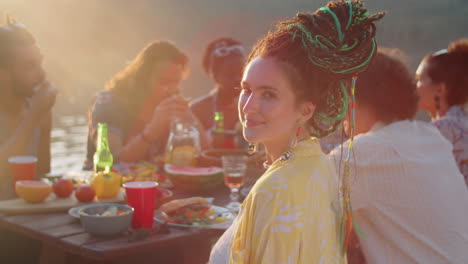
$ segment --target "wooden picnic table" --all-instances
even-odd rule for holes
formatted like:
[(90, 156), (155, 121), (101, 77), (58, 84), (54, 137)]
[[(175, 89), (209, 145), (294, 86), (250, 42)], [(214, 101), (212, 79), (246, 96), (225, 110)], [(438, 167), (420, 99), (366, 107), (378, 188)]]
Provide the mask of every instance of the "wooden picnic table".
[[(193, 228), (180, 228), (170, 227), (168, 234), (153, 233), (142, 239), (134, 241), (129, 241), (130, 233), (112, 237), (101, 237), (93, 236), (85, 232), (79, 220), (69, 215), (65, 212), (57, 213), (28, 214), (14, 215), (0, 214), (0, 226), (14, 232), (19, 233), (42, 242), (43, 248), (39, 262), (48, 264), (59, 263), (207, 263), (211, 246), (224, 231), (220, 230)], [(219, 205), (227, 204), (229, 200), (229, 189), (224, 186), (220, 186), (215, 190), (196, 195), (206, 197), (215, 197), (214, 204)], [(174, 199), (190, 197), (195, 195), (181, 192), (173, 188)], [(262, 173), (258, 170), (249, 171), (248, 176), (254, 173), (258, 176)]]

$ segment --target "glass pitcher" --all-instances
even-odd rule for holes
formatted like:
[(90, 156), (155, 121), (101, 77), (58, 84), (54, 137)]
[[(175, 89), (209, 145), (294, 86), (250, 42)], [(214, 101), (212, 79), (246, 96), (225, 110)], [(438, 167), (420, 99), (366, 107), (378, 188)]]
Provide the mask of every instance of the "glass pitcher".
[(199, 132), (193, 124), (194, 123), (185, 121), (181, 120), (183, 119), (177, 118), (172, 121), (171, 125), (171, 129), (168, 140), (166, 148), (165, 159), (166, 164), (170, 164), (178, 166), (182, 166), (195, 167), (197, 162), (197, 158), (201, 152), (200, 141), (200, 136)]

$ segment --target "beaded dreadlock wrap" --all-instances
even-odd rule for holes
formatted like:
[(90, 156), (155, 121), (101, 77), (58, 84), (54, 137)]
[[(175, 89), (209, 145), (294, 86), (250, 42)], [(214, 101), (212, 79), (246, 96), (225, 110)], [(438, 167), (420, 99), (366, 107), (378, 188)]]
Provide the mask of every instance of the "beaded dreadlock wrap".
[[(343, 75), (342, 80), (330, 83), (325, 99), (320, 101), (316, 108), (322, 111), (317, 111), (312, 120), (313, 133), (318, 137), (324, 137), (334, 132), (346, 113), (348, 106), (348, 99), (345, 80), (365, 70), (371, 61), (376, 52), (375, 29), (374, 22), (385, 16), (383, 12), (372, 15), (364, 8), (361, 1), (346, 1), (347, 9), (347, 17), (346, 24), (342, 24), (338, 18), (337, 13), (344, 11), (339, 6), (344, 1), (331, 2), (325, 7), (320, 8), (313, 14), (298, 14), (300, 21), (296, 23), (280, 25), (289, 29), (291, 36), (291, 41), (300, 41), (304, 49), (307, 49), (308, 58), (311, 63), (334, 74)], [(333, 87), (341, 87), (338, 89)]]
[(361, 0), (353, 1), (342, 1), (329, 2), (329, 3), (312, 14), (308, 13), (299, 13), (293, 18), (280, 21), (275, 30), (271, 31), (255, 45), (248, 59), (248, 63), (258, 56), (270, 56), (295, 68), (297, 72), (296, 77), (299, 81), (293, 84), (308, 92), (298, 91), (297, 98), (311, 100), (316, 106), (313, 116), (309, 122), (311, 135), (321, 138), (333, 133), (340, 124), (348, 110), (348, 91), (351, 91), (351, 130), (349, 148), (344, 164), (344, 171), (341, 177), (342, 220), (340, 232), (340, 237), (342, 256), (346, 253), (349, 238), (353, 225), (349, 186), (350, 168), (354, 135), (354, 94), (356, 81), (359, 73), (365, 71), (375, 55), (377, 47), (375, 39), (375, 22), (383, 18), (385, 13), (381, 12), (370, 16)]
[[(341, 187), (343, 206), (342, 221), (340, 227), (340, 239), (342, 254), (346, 254), (350, 234), (354, 225), (359, 234), (358, 226), (353, 223), (352, 208), (350, 198), (350, 162), (352, 158), (352, 150), (354, 137), (355, 119), (355, 90), (358, 73), (366, 70), (376, 52), (375, 27), (373, 23), (383, 17), (385, 13), (378, 13), (370, 16), (361, 1), (346, 1), (345, 3), (348, 7), (348, 17), (346, 25), (342, 25), (335, 11), (339, 12), (344, 9), (336, 10), (338, 3), (332, 1), (325, 7), (320, 8), (312, 15), (308, 17), (308, 21), (313, 27), (327, 16), (332, 17), (334, 25), (329, 25), (334, 31), (318, 30), (314, 32), (309, 31), (302, 23), (297, 23), (285, 25), (290, 31), (293, 41), (301, 41), (304, 48), (308, 50), (308, 58), (310, 62), (335, 74), (343, 74), (346, 79), (351, 73), (351, 128), (348, 152), (345, 160), (343, 174), (341, 178)], [(334, 131), (347, 112), (348, 106), (348, 98), (345, 80), (339, 80), (340, 89), (327, 89), (326, 100), (322, 100), (323, 106), (319, 104), (317, 108), (323, 110), (318, 112), (312, 117), (313, 127), (323, 128), (316, 131), (319, 136), (325, 136)], [(333, 81), (330, 85), (337, 85)], [(334, 100), (338, 97), (342, 100)]]

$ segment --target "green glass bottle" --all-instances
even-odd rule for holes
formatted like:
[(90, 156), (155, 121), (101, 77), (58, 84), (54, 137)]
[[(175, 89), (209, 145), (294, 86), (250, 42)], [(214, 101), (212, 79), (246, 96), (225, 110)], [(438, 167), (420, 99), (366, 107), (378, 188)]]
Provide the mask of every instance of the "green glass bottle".
[(215, 112), (214, 119), (215, 127), (214, 125), (213, 138), (213, 144), (214, 148), (223, 148), (224, 146), (224, 116), (223, 112)]
[(93, 157), (94, 167), (94, 172), (98, 172), (102, 171), (109, 172), (113, 164), (113, 157), (109, 147), (108, 138), (108, 129), (106, 123), (98, 123), (98, 127), (97, 142), (96, 151)]

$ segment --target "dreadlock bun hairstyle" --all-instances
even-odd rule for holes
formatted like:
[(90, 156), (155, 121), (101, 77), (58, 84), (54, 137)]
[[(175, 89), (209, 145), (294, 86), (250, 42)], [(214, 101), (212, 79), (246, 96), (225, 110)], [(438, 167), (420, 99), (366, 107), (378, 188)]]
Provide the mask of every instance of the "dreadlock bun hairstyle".
[(449, 107), (457, 105), (464, 105), (468, 100), (468, 39), (462, 39), (451, 43), (448, 48), (449, 49), (439, 51), (428, 55), (422, 60), (427, 63), (428, 69), (427, 74), (431, 80), (436, 83), (444, 83), (447, 90), (447, 103)]
[(347, 93), (347, 85), (352, 77), (365, 70), (372, 60), (376, 52), (375, 29), (374, 22), (381, 19), (385, 14), (381, 12), (371, 16), (363, 6), (362, 1), (347, 1), (330, 2), (325, 6), (312, 13), (299, 13), (294, 17), (279, 21), (274, 29), (256, 43), (247, 60), (247, 64), (257, 57), (271, 57), (278, 61), (289, 77), (295, 90), (297, 100), (307, 100), (312, 102), (317, 106), (313, 116), (309, 121), (309, 128), (312, 135), (318, 137), (324, 137), (331, 133), (338, 127), (346, 112), (348, 104)]
[(204, 70), (208, 75), (211, 70), (216, 65), (217, 61), (213, 59), (213, 53), (217, 48), (224, 47), (228, 47), (232, 46), (241, 45), (242, 44), (238, 41), (232, 38), (226, 37), (219, 37), (209, 42), (206, 47), (202, 58), (202, 65)]

